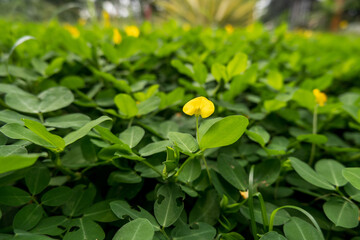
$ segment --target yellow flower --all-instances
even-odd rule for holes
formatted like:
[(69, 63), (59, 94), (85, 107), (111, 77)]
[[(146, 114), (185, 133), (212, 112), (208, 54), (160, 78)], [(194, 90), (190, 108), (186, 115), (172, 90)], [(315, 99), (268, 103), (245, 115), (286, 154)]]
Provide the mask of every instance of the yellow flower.
[(240, 191), (240, 195), (241, 195), (243, 199), (247, 199), (249, 195), (249, 192), (247, 191)]
[(105, 28), (106, 27), (110, 27), (111, 23), (110, 22), (110, 17), (109, 13), (104, 10), (103, 9), (102, 13), (104, 21)]
[(348, 22), (346, 20), (342, 20), (339, 24), (340, 28), (342, 29), (346, 29), (348, 26)]
[(225, 29), (228, 34), (232, 34), (234, 32), (234, 28), (231, 24), (227, 24), (225, 27)]
[(327, 97), (326, 94), (317, 89), (314, 89), (313, 92), (314, 95), (317, 103), (320, 105), (318, 106), (324, 106), (325, 102), (327, 101)]
[(79, 30), (75, 27), (69, 24), (65, 24), (64, 26), (64, 30), (65, 29), (71, 34), (73, 38), (77, 38), (81, 35), (80, 34)]
[(113, 31), (113, 40), (114, 44), (120, 44), (122, 40), (122, 37), (119, 31), (117, 30), (119, 29), (114, 28)]
[(183, 110), (184, 113), (191, 116), (195, 114), (197, 116), (201, 115), (202, 118), (206, 118), (208, 117), (213, 113), (215, 109), (214, 105), (211, 101), (204, 97), (198, 97), (191, 100), (184, 105)]
[(135, 37), (137, 38), (140, 34), (140, 32), (137, 26), (131, 25), (132, 26), (127, 26), (125, 27), (125, 31), (128, 37), (129, 36)]

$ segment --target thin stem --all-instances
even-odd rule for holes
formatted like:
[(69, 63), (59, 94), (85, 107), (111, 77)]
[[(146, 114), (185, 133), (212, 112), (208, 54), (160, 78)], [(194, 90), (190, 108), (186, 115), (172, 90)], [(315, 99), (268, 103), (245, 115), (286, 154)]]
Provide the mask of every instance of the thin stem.
[(145, 160), (141, 160), (143, 161), (139, 161), (141, 162), (148, 166), (149, 167), (156, 172), (161, 176), (163, 176), (162, 172), (160, 171), (151, 164)]
[(312, 222), (315, 227), (319, 232), (321, 236), (321, 239), (324, 239), (321, 229), (316, 221), (311, 214), (306, 211), (303, 209), (296, 206), (288, 205), (277, 208), (273, 211), (270, 217), (269, 230), (269, 232), (273, 230), (273, 226), (276, 213), (280, 210), (286, 208), (296, 209), (297, 210), (301, 212), (308, 217), (311, 222)]
[(160, 230), (166, 238), (167, 240), (171, 240), (170, 239), (165, 230), (163, 226), (161, 229), (160, 227)]
[(262, 216), (263, 222), (264, 231), (266, 232), (268, 225), (268, 220), (266, 208), (264, 200), (262, 194), (259, 192), (255, 193), (254, 196), (257, 196), (259, 198), (261, 209)]
[[(317, 132), (317, 124), (318, 118), (317, 116), (318, 104), (317, 104), (314, 106), (313, 119), (312, 134), (316, 134)], [(313, 142), (312, 145), (311, 152), (308, 164), (311, 166), (313, 162), (316, 151), (316, 146)]]
[(69, 175), (74, 178), (78, 178), (79, 176), (71, 170), (70, 169), (63, 166), (62, 165), (61, 158), (60, 160), (60, 155), (59, 153), (55, 153), (56, 158), (55, 161), (55, 166), (63, 173), (67, 175)]
[(336, 192), (339, 193), (340, 196), (345, 197), (345, 196), (340, 190), (338, 186), (336, 186)]
[(180, 167), (174, 176), (177, 177), (178, 176), (185, 166), (186, 165), (196, 156), (190, 156), (190, 157), (185, 160), (185, 161)]
[(207, 162), (204, 155), (202, 155), (202, 159), (206, 168), (206, 169), (210, 183), (211, 183), (211, 177), (210, 172), (208, 167)]
[(198, 125), (199, 119), (199, 115), (196, 115), (196, 139), (199, 145), (199, 132)]
[(254, 185), (253, 187), (254, 170), (255, 166), (253, 165), (252, 165), (250, 170), (249, 177), (249, 195), (248, 200), (250, 216), (251, 224), (251, 229), (254, 240), (258, 240), (256, 223), (255, 220), (254, 206), (253, 199)]

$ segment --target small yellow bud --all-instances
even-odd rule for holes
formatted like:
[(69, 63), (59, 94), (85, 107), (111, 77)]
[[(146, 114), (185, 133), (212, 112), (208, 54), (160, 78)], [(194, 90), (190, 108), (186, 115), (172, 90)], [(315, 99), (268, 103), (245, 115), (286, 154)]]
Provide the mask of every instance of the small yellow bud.
[(215, 109), (214, 105), (211, 101), (204, 97), (198, 97), (191, 100), (184, 105), (183, 110), (184, 113), (191, 116), (195, 114), (197, 116), (201, 115), (202, 118), (206, 118), (208, 117), (213, 113)]
[(110, 20), (110, 16), (108, 12), (104, 10), (103, 9), (102, 13), (104, 21), (104, 26), (106, 27), (110, 27), (111, 25)]
[(64, 26), (64, 30), (65, 29), (71, 34), (73, 38), (77, 38), (81, 35), (80, 34), (79, 30), (75, 27), (69, 24), (65, 24)]
[(225, 29), (228, 34), (232, 34), (234, 32), (234, 28), (231, 24), (227, 24), (225, 27)]
[(314, 95), (317, 103), (320, 105), (318, 106), (324, 106), (325, 102), (327, 101), (327, 97), (326, 94), (317, 89), (314, 89), (313, 92)]
[(136, 37), (136, 38), (140, 35), (140, 31), (137, 26), (132, 25), (130, 26), (125, 27), (125, 31), (128, 37), (129, 36)]
[(243, 199), (247, 199), (249, 195), (249, 192), (247, 191), (240, 191), (240, 195), (241, 195)]
[(122, 40), (122, 37), (119, 31), (117, 30), (119, 29), (114, 28), (113, 31), (113, 40), (114, 44), (120, 44)]

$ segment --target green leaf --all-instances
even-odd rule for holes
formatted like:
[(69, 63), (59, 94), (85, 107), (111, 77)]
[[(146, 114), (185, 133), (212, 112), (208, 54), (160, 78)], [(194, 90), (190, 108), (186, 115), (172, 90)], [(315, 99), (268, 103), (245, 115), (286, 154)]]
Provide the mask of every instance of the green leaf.
[(194, 72), (193, 77), (193, 79), (197, 82), (201, 84), (203, 84), (207, 81), (206, 80), (208, 73), (206, 66), (202, 63), (198, 62), (196, 62), (193, 67)]
[(176, 240), (197, 240), (214, 239), (216, 234), (216, 229), (210, 225), (205, 223), (197, 223), (190, 226), (186, 225), (182, 225), (178, 226), (172, 230), (171, 234), (173, 238), (171, 239)]
[(217, 164), (218, 170), (221, 176), (232, 185), (239, 190), (244, 190), (248, 189), (248, 185), (247, 181), (248, 177), (245, 171), (238, 161), (233, 159), (224, 154), (220, 154), (218, 158), (218, 160)]
[(327, 142), (328, 140), (326, 136), (318, 134), (301, 134), (303, 135), (298, 135), (297, 138), (298, 141), (303, 141), (316, 144), (323, 144)]
[(157, 153), (166, 151), (166, 147), (171, 145), (171, 142), (167, 140), (163, 140), (165, 141), (162, 141), (151, 143), (142, 148), (139, 152), (141, 156), (146, 157), (144, 156), (149, 156)]
[(272, 184), (275, 183), (278, 178), (280, 174), (281, 168), (281, 162), (277, 159), (270, 159), (268, 160), (262, 161), (261, 163), (256, 165), (254, 176), (254, 181), (257, 185), (258, 186), (263, 187), (267, 187)]
[(111, 200), (110, 201), (109, 199), (104, 201), (98, 202), (94, 204), (90, 207), (85, 210), (83, 217), (85, 218), (89, 218), (92, 220), (100, 222), (112, 222), (118, 220), (118, 219), (110, 208), (110, 204)]
[(30, 192), (34, 195), (35, 195), (43, 191), (48, 185), (50, 181), (50, 172), (48, 168), (42, 164), (38, 164), (32, 167), (31, 167), (25, 176), (25, 182)]
[(261, 240), (288, 240), (285, 237), (276, 232), (272, 231), (270, 232), (269, 232), (263, 235), (260, 239)]
[(213, 148), (230, 145), (237, 141), (242, 135), (246, 129), (246, 128), (249, 123), (248, 119), (243, 116), (235, 115), (226, 117), (219, 121), (213, 124), (206, 132), (203, 136), (200, 141), (200, 149), (203, 150), (209, 148)]
[(189, 183), (194, 181), (195, 180), (200, 176), (201, 172), (201, 167), (200, 160), (197, 158), (193, 158), (185, 165), (183, 169), (178, 176), (178, 179), (183, 182), (185, 183)]
[(354, 187), (360, 190), (360, 168), (355, 168), (356, 167), (352, 168), (346, 168), (342, 170), (342, 174), (344, 178), (350, 182)]
[(71, 104), (74, 100), (74, 96), (71, 91), (64, 87), (54, 87), (46, 90), (40, 93), (37, 97), (29, 93), (23, 92), (11, 92), (6, 94), (5, 99), (6, 104), (12, 108), (21, 112), (37, 113), (41, 113), (50, 112), (66, 107)]
[(276, 90), (281, 90), (283, 87), (283, 77), (281, 73), (276, 70), (271, 70), (268, 75), (266, 80), (266, 84), (267, 84), (271, 87)]
[(287, 103), (285, 101), (281, 101), (276, 99), (271, 99), (273, 100), (268, 100), (264, 101), (264, 107), (266, 111), (270, 113), (271, 112), (273, 112), (285, 107), (286, 107)]
[(56, 149), (55, 150), (59, 152), (63, 151), (65, 147), (65, 143), (64, 139), (59, 136), (52, 134), (49, 132), (47, 130), (41, 123), (27, 119), (23, 119), (25, 126), (37, 135), (43, 139), (50, 144), (56, 147)]
[(182, 200), (184, 199), (185, 195), (182, 191), (177, 185), (171, 184), (166, 184), (159, 187), (156, 194), (157, 198), (154, 205), (154, 210), (155, 216), (160, 225), (164, 227), (167, 227), (173, 224), (179, 217), (184, 208), (184, 204)]
[(42, 217), (44, 212), (41, 206), (42, 205), (33, 204), (31, 204), (24, 207), (16, 213), (16, 214), (13, 221), (13, 225), (14, 229), (28, 230), (34, 227), (38, 224)]
[(30, 119), (35, 121), (39, 121), (35, 118), (34, 118), (21, 114), (20, 114), (16, 112), (11, 110), (6, 109), (1, 111), (0, 112), (0, 121), (6, 123), (16, 123), (22, 125), (24, 125), (24, 122), (20, 119), (25, 119), (23, 118)]
[(27, 151), (25, 147), (18, 145), (0, 145), (0, 157), (6, 157), (12, 155), (26, 155), (27, 153)]
[(312, 92), (308, 90), (302, 89), (298, 89), (294, 94), (292, 99), (297, 102), (300, 106), (304, 107), (310, 110), (313, 110), (316, 103), (315, 100), (315, 98)]
[(331, 197), (323, 206), (323, 210), (326, 215), (335, 225), (336, 226), (348, 228), (354, 228), (358, 226), (359, 222), (359, 208), (353, 203), (349, 200), (343, 199), (344, 198), (339, 198)]
[(143, 180), (142, 179), (135, 171), (115, 171), (111, 172), (109, 177), (108, 180), (108, 184), (111, 186), (118, 185), (116, 184), (123, 183), (128, 183), (130, 184), (135, 183), (139, 183)]
[(192, 153), (198, 150), (198, 145), (196, 141), (193, 136), (187, 133), (173, 132), (169, 132), (168, 134), (168, 138), (177, 146), (181, 149), (182, 152), (187, 153)]
[(227, 66), (227, 75), (229, 80), (235, 76), (240, 74), (244, 72), (246, 70), (248, 57), (247, 56), (246, 54), (242, 53), (237, 53)]
[(144, 101), (139, 103), (137, 106), (138, 110), (137, 115), (140, 116), (145, 115), (158, 109), (160, 104), (161, 100), (160, 98), (156, 96), (153, 96)]
[(48, 76), (50, 76), (59, 72), (60, 71), (61, 71), (63, 64), (65, 60), (64, 58), (60, 57), (53, 59), (50, 64), (49, 64), (45, 70), (45, 74)]
[(72, 217), (82, 215), (85, 209), (86, 209), (91, 205), (96, 193), (96, 189), (93, 185), (89, 185), (89, 187), (85, 189), (85, 185), (77, 185), (77, 186), (73, 188), (70, 197), (63, 207), (63, 214)]
[(119, 94), (115, 96), (114, 101), (121, 114), (124, 115), (125, 118), (131, 118), (137, 115), (138, 111), (139, 111), (135, 101), (134, 100), (130, 95), (126, 94)]
[(213, 75), (217, 82), (221, 83), (221, 79), (225, 79), (224, 80), (226, 83), (228, 80), (227, 74), (227, 70), (225, 66), (219, 63), (214, 63), (211, 68), (211, 74)]
[(313, 185), (317, 186), (318, 187), (329, 190), (335, 190), (335, 187), (319, 174), (315, 172), (312, 168), (302, 161), (296, 158), (292, 157), (289, 158), (293, 167), (298, 174), (305, 180)]
[(337, 161), (329, 159), (322, 159), (316, 163), (315, 168), (316, 172), (319, 174), (332, 184), (338, 186), (344, 186), (348, 181), (344, 178), (342, 174), (342, 170), (346, 168), (343, 165)]
[(176, 68), (179, 72), (192, 78), (193, 76), (193, 74), (192, 69), (189, 68), (183, 64), (180, 60), (176, 59), (175, 59), (171, 61), (171, 65)]
[(251, 127), (249, 130), (246, 130), (246, 133), (250, 139), (258, 143), (263, 147), (267, 144), (270, 139), (270, 134), (261, 126), (259, 125)]
[(80, 128), (92, 120), (86, 115), (79, 113), (75, 113), (73, 114), (69, 114), (56, 117), (47, 118), (45, 121), (44, 125), (49, 127), (62, 128)]
[(10, 186), (2, 186), (4, 187), (0, 187), (0, 203), (6, 205), (10, 206), (14, 206), (14, 207), (23, 205), (29, 202), (31, 199), (30, 195), (22, 189)]
[(67, 232), (64, 237), (63, 240), (78, 240), (82, 239), (101, 240), (105, 239), (105, 234), (102, 228), (96, 223), (87, 218), (83, 219), (84, 218), (79, 218), (71, 221), (68, 227), (69, 230), (72, 228), (76, 227), (74, 231), (68, 231)]
[(62, 77), (60, 84), (65, 87), (69, 89), (74, 90), (79, 89), (85, 87), (85, 82), (82, 77), (77, 76), (73, 75), (75, 76), (69, 75), (71, 76), (67, 76), (63, 78)]
[(205, 195), (199, 198), (198, 199), (190, 212), (189, 217), (189, 223), (205, 222), (211, 225), (215, 225), (217, 223), (220, 216), (220, 208), (219, 199), (215, 190), (216, 189), (211, 189), (206, 192)]
[(117, 200), (119, 201), (114, 201), (110, 203), (110, 207), (111, 209), (118, 218), (123, 219), (124, 219), (126, 215), (133, 219), (144, 218), (150, 221), (155, 231), (159, 231), (160, 229), (159, 225), (154, 217), (154, 216), (144, 209), (139, 206), (140, 211), (137, 210), (132, 208), (131, 207), (126, 201), (122, 200)]
[(32, 233), (39, 234), (44, 234), (52, 236), (57, 236), (63, 233), (66, 229), (66, 224), (69, 220), (64, 216), (52, 216), (54, 217), (49, 217), (41, 219), (41, 220), (37, 226), (31, 230)]
[(0, 164), (1, 168), (0, 169), (0, 174), (24, 168), (33, 165), (36, 161), (41, 155), (42, 154), (14, 154), (16, 155), (4, 156), (0, 156)]
[(64, 204), (70, 199), (72, 192), (72, 191), (69, 187), (63, 186), (59, 186), (61, 187), (54, 188), (48, 191), (42, 196), (41, 201), (42, 204), (48, 206), (59, 206)]
[(143, 218), (139, 218), (128, 223), (123, 226), (118, 230), (112, 240), (152, 240), (154, 235), (154, 230), (151, 224), (148, 220)]
[(319, 240), (323, 239), (323, 238), (319, 232), (315, 227), (309, 223), (299, 218), (295, 217), (291, 217), (291, 220), (284, 225), (284, 231), (285, 235), (288, 240), (312, 240), (319, 239)]
[(0, 129), (0, 130), (3, 134), (10, 138), (15, 139), (20, 139), (29, 141), (37, 145), (42, 146), (51, 150), (57, 151), (57, 147), (51, 144), (30, 130), (19, 124), (15, 123), (10, 123), (5, 125)]
[(145, 132), (143, 128), (137, 126), (133, 126), (129, 128), (128, 128), (119, 135), (120, 140), (126, 144), (131, 148), (135, 147), (141, 141), (145, 134)]
[(69, 145), (83, 137), (87, 135), (91, 130), (93, 128), (103, 122), (108, 120), (112, 120), (112, 119), (106, 116), (102, 116), (97, 119), (90, 122), (89, 122), (79, 129), (75, 131), (70, 133), (64, 137), (65, 145), (65, 146)]
[(208, 130), (209, 128), (217, 122), (224, 118), (222, 118), (218, 117), (220, 118), (216, 118), (203, 120), (199, 128), (199, 135), (198, 137), (199, 139), (200, 142), (203, 136)]

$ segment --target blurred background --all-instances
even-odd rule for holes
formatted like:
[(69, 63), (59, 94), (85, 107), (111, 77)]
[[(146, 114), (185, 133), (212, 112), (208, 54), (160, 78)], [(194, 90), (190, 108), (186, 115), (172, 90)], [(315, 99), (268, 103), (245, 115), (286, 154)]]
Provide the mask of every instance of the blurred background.
[(170, 19), (174, 19), (184, 24), (190, 24), (190, 26), (201, 26), (220, 27), (229, 24), (233, 26), (246, 26), (255, 21), (260, 21), (270, 28), (274, 27), (284, 22), (292, 29), (300, 29), (360, 32), (360, 0), (0, 0), (0, 17), (14, 20), (33, 21), (47, 21), (56, 18), (63, 22), (76, 23), (83, 22), (102, 21), (106, 18), (110, 19), (113, 24), (123, 25), (132, 24), (140, 24), (145, 21), (149, 21), (155, 24)]

